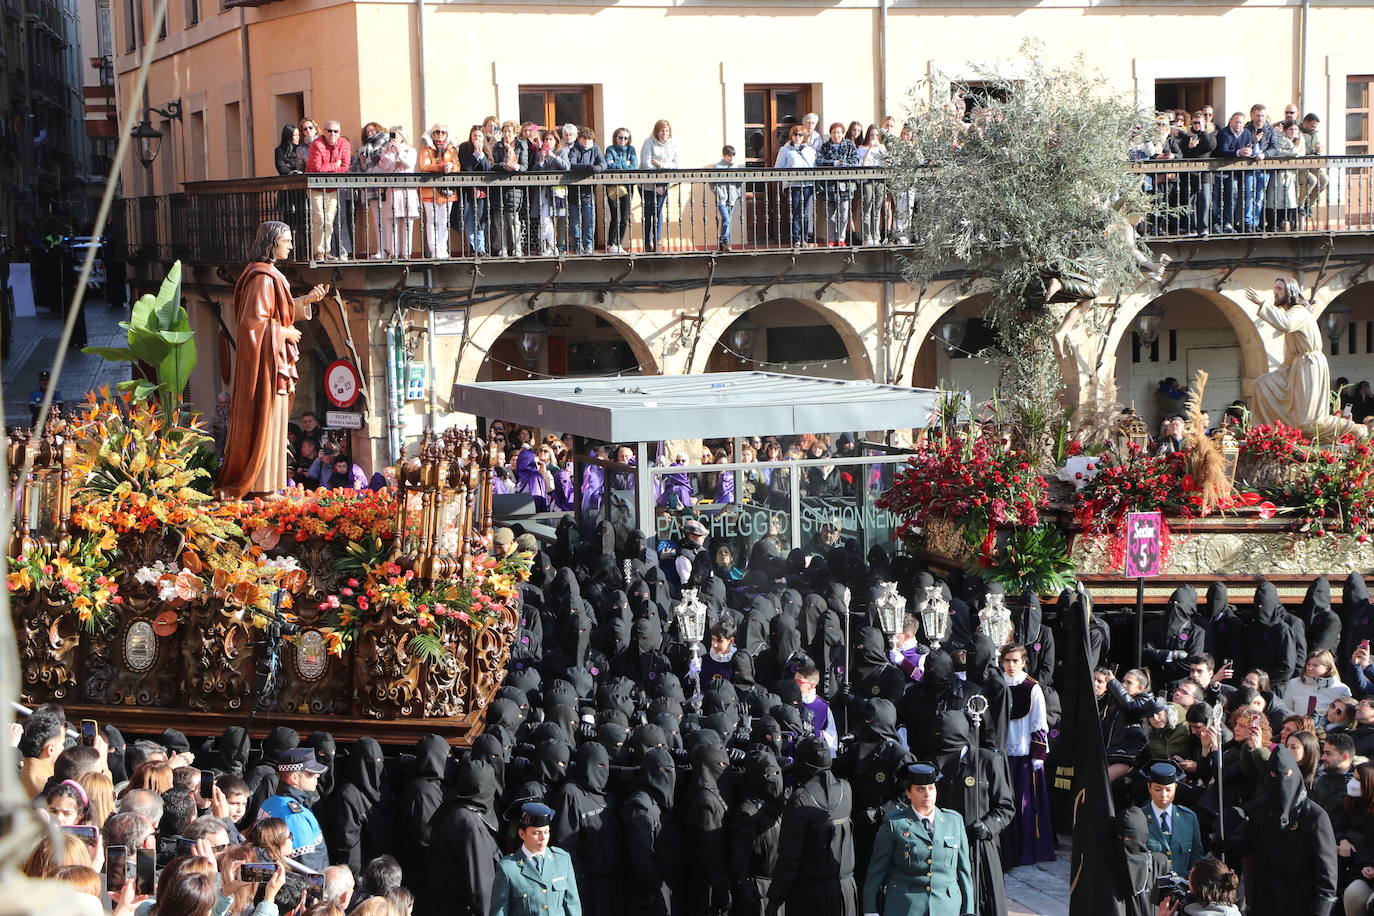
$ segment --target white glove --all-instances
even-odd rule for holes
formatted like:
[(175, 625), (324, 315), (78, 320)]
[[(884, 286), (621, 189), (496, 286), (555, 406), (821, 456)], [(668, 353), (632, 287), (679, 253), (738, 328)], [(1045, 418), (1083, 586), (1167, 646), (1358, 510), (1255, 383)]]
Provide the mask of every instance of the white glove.
[(904, 657), (897, 649), (890, 649), (887, 655), (890, 662), (894, 664), (900, 664)]
[(1044, 761), (1037, 758), (1032, 758), (1032, 767), (1034, 771), (1042, 771), (1044, 767)]
[(696, 678), (700, 673), (701, 670), (700, 657), (694, 657), (689, 665), (688, 674), (689, 678)]

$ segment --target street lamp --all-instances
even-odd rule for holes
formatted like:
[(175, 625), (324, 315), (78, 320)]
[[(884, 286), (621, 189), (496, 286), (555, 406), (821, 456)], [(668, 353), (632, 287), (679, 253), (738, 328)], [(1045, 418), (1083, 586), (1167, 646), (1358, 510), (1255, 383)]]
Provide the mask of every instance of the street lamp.
[(526, 368), (532, 370), (545, 350), (548, 333), (547, 329), (540, 325), (534, 325), (521, 332), (517, 340), (518, 349)]
[(131, 137), (135, 142), (136, 154), (144, 167), (150, 169), (157, 157), (164, 132), (154, 127), (148, 117), (149, 112), (154, 113), (167, 120), (182, 120), (182, 106), (179, 100), (167, 102), (166, 109), (151, 107), (145, 109), (144, 116), (138, 125), (131, 130)]
[(729, 334), (730, 347), (741, 360), (749, 359), (753, 354), (758, 332), (761, 328), (747, 318), (741, 318), (732, 325)]
[(934, 336), (946, 347), (947, 351), (958, 349), (965, 338), (970, 319), (952, 311), (945, 314), (937, 323), (934, 328)]
[(1134, 331), (1141, 344), (1146, 347), (1152, 347), (1157, 340), (1161, 331), (1164, 314), (1164, 308), (1156, 303), (1151, 303), (1138, 314), (1135, 320)]
[(1345, 303), (1337, 301), (1329, 305), (1323, 312), (1321, 318), (1321, 323), (1323, 331), (1334, 347), (1338, 345), (1339, 340), (1348, 326), (1352, 307)]

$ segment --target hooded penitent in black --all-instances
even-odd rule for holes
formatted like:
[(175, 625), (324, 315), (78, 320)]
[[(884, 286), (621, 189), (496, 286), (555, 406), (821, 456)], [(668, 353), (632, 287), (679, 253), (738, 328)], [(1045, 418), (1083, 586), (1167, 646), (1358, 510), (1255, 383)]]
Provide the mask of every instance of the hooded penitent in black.
[(296, 730), (283, 726), (274, 728), (263, 741), (261, 761), (244, 775), (250, 790), (250, 798), (245, 814), (246, 823), (255, 820), (258, 807), (268, 798), (275, 794), (278, 787), (277, 764), (281, 756), (287, 751), (297, 748), (301, 742)]
[(831, 773), (831, 756), (821, 738), (808, 737), (798, 743), (793, 768), (795, 784), (782, 816), (781, 835), (786, 838), (780, 849), (768, 897), (769, 906), (776, 910), (785, 905), (787, 912), (821, 916), (854, 916), (857, 894), (853, 877), (854, 854), (850, 823), (852, 798), (848, 784)]
[(626, 890), (627, 911), (638, 916), (669, 916), (675, 912), (674, 897), (681, 901), (682, 887), (683, 845), (677, 814), (673, 807), (675, 793), (676, 773), (672, 758), (664, 748), (656, 747), (646, 751), (640, 762), (636, 783), (628, 793), (620, 809), (628, 850), (627, 862), (629, 878)]
[(625, 869), (626, 852), (621, 824), (608, 791), (610, 772), (610, 756), (601, 744), (590, 742), (578, 747), (569, 769), (567, 782), (556, 792), (550, 804), (556, 810), (549, 842), (571, 854), (581, 896), (582, 912), (588, 916), (620, 916), (624, 911), (623, 885), (619, 877)]
[(1244, 646), (1242, 656), (1243, 666), (1237, 670), (1242, 672), (1258, 668), (1268, 672), (1274, 685), (1285, 685), (1298, 669), (1301, 662), (1295, 637), (1285, 617), (1277, 590), (1272, 583), (1265, 580), (1256, 585), (1253, 616), (1246, 626)]
[(1327, 650), (1335, 654), (1339, 651), (1341, 643), (1341, 620), (1331, 606), (1330, 584), (1324, 575), (1312, 580), (1297, 615), (1303, 624), (1306, 633), (1308, 651)]
[(1205, 634), (1204, 651), (1213, 656), (1219, 669), (1226, 659), (1236, 660), (1241, 653), (1243, 644), (1244, 624), (1234, 607), (1229, 601), (1228, 589), (1224, 583), (1215, 580), (1209, 585), (1206, 595), (1206, 606), (1203, 613)]
[(1039, 596), (1032, 591), (1027, 591), (1022, 596), (1020, 602), (1012, 607), (1012, 616), (1014, 631), (1013, 641), (1027, 648), (1026, 672), (1044, 688), (1052, 685), (1056, 659), (1056, 647), (1054, 633), (1043, 624), (1043, 611)]
[(1269, 786), (1260, 800), (1250, 808), (1248, 821), (1234, 850), (1237, 854), (1254, 856), (1254, 894), (1250, 901), (1249, 916), (1328, 916), (1337, 899), (1337, 859), (1334, 835), (1326, 812), (1307, 797), (1302, 776), (1288, 747), (1279, 746), (1271, 753)]
[(337, 747), (334, 737), (330, 732), (316, 731), (310, 734), (303, 743), (315, 750), (317, 761), (328, 767), (328, 771), (320, 776), (316, 793), (321, 802), (327, 803), (334, 789), (336, 782), (336, 769)]
[(727, 805), (719, 784), (729, 764), (724, 746), (712, 743), (698, 743), (691, 753), (691, 771), (690, 784), (684, 801), (682, 819), (688, 856), (686, 884), (688, 913), (716, 913), (728, 911), (731, 897), (728, 867)]
[(1016, 811), (1016, 801), (1012, 791), (1007, 761), (1001, 750), (980, 740), (975, 754), (972, 747), (961, 755), (946, 755), (941, 759), (942, 778), (939, 793), (939, 807), (957, 811), (963, 816), (977, 871), (974, 880), (981, 904), (980, 913), (1006, 913), (1007, 904), (1000, 851), (1000, 834), (1010, 823)]
[(911, 679), (888, 661), (884, 634), (875, 627), (865, 626), (857, 631), (854, 644), (850, 654), (850, 690), (856, 701), (881, 696), (897, 704)]
[(612, 674), (630, 679), (642, 690), (652, 689), (654, 681), (671, 672), (671, 666), (663, 649), (663, 637), (661, 623), (656, 613), (651, 613), (635, 619), (630, 647), (624, 652), (615, 657), (612, 662)]
[(895, 706), (884, 697), (865, 699), (853, 727), (855, 739), (843, 747), (834, 764), (834, 772), (849, 782), (853, 796), (853, 827), (856, 874), (866, 874), (875, 836), (884, 814), (884, 805), (897, 800), (895, 777), (905, 766), (916, 762), (915, 758), (901, 743), (896, 730), (897, 716)]
[(1124, 901), (1126, 916), (1152, 916), (1157, 911), (1151, 901), (1157, 878), (1169, 870), (1163, 855), (1148, 850), (1149, 828), (1143, 808), (1130, 806), (1118, 816), (1116, 828), (1120, 851), (1117, 880), (1118, 899)]
[(445, 798), (444, 780), (450, 752), (447, 742), (440, 736), (431, 733), (417, 740), (409, 779), (397, 794), (398, 828), (395, 854), (403, 869), (406, 886), (419, 890), (429, 888), (430, 881), (426, 871), (430, 838), (430, 820)]
[(1186, 659), (1203, 651), (1205, 644), (1205, 632), (1195, 621), (1197, 614), (1197, 598), (1195, 589), (1191, 585), (1185, 584), (1173, 590), (1163, 616), (1150, 622), (1144, 629), (1143, 659), (1151, 669), (1154, 683), (1164, 684), (1186, 677), (1189, 671)]
[(496, 786), (495, 772), (483, 761), (469, 758), (458, 767), (454, 775), (454, 793), (432, 817), (429, 852), (430, 900), (438, 901), (440, 905), (418, 916), (487, 916), (490, 910), (491, 893), (500, 852), (493, 827)]
[(784, 784), (782, 768), (772, 750), (756, 746), (749, 750), (744, 763), (745, 773), (743, 798), (730, 817), (730, 854), (729, 871), (733, 892), (733, 912), (742, 916), (763, 916), (773, 873), (779, 853), (782, 811), (784, 803)]
[(394, 852), (394, 804), (387, 794), (383, 782), (384, 759), (381, 747), (374, 739), (365, 737), (355, 741), (341, 765), (342, 771), (339, 784), (321, 822), (330, 853), (330, 862), (347, 864), (357, 872), (374, 857)]
[(243, 776), (247, 769), (251, 743), (250, 736), (245, 728), (238, 726), (231, 726), (215, 741), (213, 767), (221, 772)]
[(1374, 640), (1374, 604), (1371, 604), (1368, 589), (1362, 575), (1356, 572), (1351, 572), (1343, 585), (1343, 596), (1341, 613), (1342, 633), (1340, 652), (1337, 657), (1340, 662), (1347, 661), (1361, 641), (1368, 639)]

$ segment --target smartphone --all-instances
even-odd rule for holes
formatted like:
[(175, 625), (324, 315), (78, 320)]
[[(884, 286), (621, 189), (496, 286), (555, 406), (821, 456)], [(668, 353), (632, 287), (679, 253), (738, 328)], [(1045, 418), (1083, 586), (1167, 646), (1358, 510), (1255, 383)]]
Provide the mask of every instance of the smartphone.
[(85, 746), (94, 746), (97, 734), (97, 724), (95, 720), (91, 719), (82, 719), (80, 725), (80, 743)]
[(1253, 730), (1259, 730), (1261, 718), (1259, 713), (1252, 713), (1250, 716), (1250, 728)]
[(202, 770), (200, 782), (200, 796), (205, 799), (212, 799), (215, 782), (214, 773), (209, 770)]
[(1368, 652), (1370, 648), (1370, 640), (1366, 639), (1359, 644), (1359, 648), (1364, 651)]
[(121, 891), (127, 879), (126, 871), (127, 847), (123, 846), (110, 846), (105, 850), (106, 872), (106, 891), (114, 893)]
[(157, 872), (156, 853), (154, 849), (138, 849), (136, 853), (136, 894), (143, 896), (150, 896), (155, 893)]
[(178, 857), (193, 855), (194, 852), (195, 840), (182, 836), (175, 837), (176, 851), (175, 855)]
[(238, 880), (245, 883), (266, 883), (274, 876), (279, 867), (277, 863), (271, 862), (264, 863), (260, 862), (245, 862), (240, 864), (238, 872)]
[(307, 895), (312, 898), (317, 898), (323, 896), (324, 884), (324, 874), (309, 874), (302, 876), (305, 882)]
[(86, 844), (93, 849), (97, 847), (99, 842), (99, 828), (92, 825), (66, 825), (62, 829), (67, 832), (81, 837)]

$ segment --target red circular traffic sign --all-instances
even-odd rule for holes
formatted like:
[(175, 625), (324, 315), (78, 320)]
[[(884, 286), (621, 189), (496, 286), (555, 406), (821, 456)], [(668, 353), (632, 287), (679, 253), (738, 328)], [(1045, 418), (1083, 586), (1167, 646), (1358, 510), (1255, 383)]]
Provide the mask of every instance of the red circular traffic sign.
[(340, 408), (350, 407), (358, 400), (361, 390), (361, 378), (359, 372), (349, 361), (340, 359), (330, 364), (326, 370), (325, 384), (326, 394), (331, 403)]

